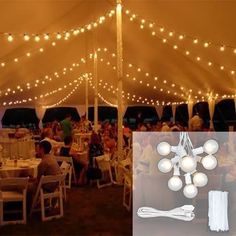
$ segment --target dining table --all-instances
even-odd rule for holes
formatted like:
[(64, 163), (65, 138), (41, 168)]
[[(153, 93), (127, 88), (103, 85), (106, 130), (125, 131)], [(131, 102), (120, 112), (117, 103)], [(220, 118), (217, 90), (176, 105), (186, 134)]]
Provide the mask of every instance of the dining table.
[(10, 160), (10, 159), (3, 161), (1, 166), (0, 169), (0, 178), (22, 177), (26, 177), (28, 176), (33, 177), (37, 177), (38, 165), (40, 164), (41, 160), (42, 159), (35, 158), (31, 158), (33, 159), (21, 160), (22, 159), (15, 161), (17, 160)]

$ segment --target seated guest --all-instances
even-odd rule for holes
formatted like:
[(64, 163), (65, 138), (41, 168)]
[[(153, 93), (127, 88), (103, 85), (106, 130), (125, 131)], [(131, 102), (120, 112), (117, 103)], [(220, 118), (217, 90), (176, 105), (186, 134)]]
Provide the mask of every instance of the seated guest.
[(89, 156), (90, 164), (91, 166), (93, 162), (93, 158), (98, 156), (103, 155), (103, 147), (101, 143), (101, 139), (100, 139), (99, 135), (94, 132), (93, 132), (91, 136), (91, 140), (89, 146)]
[(41, 176), (44, 175), (57, 175), (61, 173), (60, 168), (57, 162), (50, 153), (51, 151), (52, 146), (51, 146), (50, 142), (46, 141), (41, 141), (39, 144), (39, 152), (38, 154), (39, 156), (42, 160), (39, 165), (38, 168), (38, 172), (37, 179), (40, 180)]
[[(38, 166), (38, 172), (37, 177), (35, 180), (34, 178), (30, 179), (30, 183), (28, 187), (27, 195), (28, 199), (27, 201), (30, 205), (32, 203), (33, 197), (36, 192), (38, 184), (40, 180), (41, 176), (54, 175), (62, 174), (59, 166), (57, 162), (50, 153), (52, 148), (51, 144), (47, 141), (41, 141), (39, 144), (38, 152), (38, 156), (42, 159), (39, 165)], [(48, 192), (53, 192), (57, 186), (58, 185), (52, 184), (45, 184), (44, 186), (44, 190)]]
[(73, 141), (72, 137), (68, 136), (64, 138), (64, 146), (62, 146), (59, 153), (60, 153), (60, 156), (71, 157), (73, 157), (73, 162), (75, 169), (76, 174), (79, 174), (77, 183), (78, 185), (82, 185), (86, 183), (86, 173), (88, 166), (88, 161), (84, 160), (78, 155), (78, 151), (73, 149), (72, 145)]
[(109, 151), (111, 155), (113, 155), (116, 149), (116, 141), (114, 137), (111, 136), (113, 135), (108, 135), (110, 136), (105, 136), (104, 139), (104, 150), (105, 150)]
[(51, 128), (48, 128), (44, 130), (42, 134), (42, 138), (41, 136), (42, 140), (40, 141), (48, 141), (51, 145), (54, 150), (63, 144), (62, 142), (57, 142), (57, 141), (53, 139), (53, 133)]

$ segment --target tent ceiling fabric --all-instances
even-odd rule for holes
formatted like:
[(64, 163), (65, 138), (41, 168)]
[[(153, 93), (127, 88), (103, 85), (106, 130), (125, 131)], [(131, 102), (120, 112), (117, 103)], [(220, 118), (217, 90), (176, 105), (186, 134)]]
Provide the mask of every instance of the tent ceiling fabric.
[[(124, 103), (132, 105), (137, 103), (138, 97), (145, 102), (152, 99), (166, 102), (185, 101), (188, 97), (191, 88), (192, 94), (200, 99), (203, 95), (207, 99), (206, 93), (210, 93), (222, 95), (227, 94), (235, 95), (235, 75), (230, 74), (230, 70), (236, 70), (236, 56), (231, 49), (226, 48), (225, 52), (220, 51), (220, 44), (236, 46), (236, 34), (234, 29), (236, 1), (191, 1), (175, 0), (171, 1), (147, 0), (123, 0), (124, 10), (128, 9), (133, 13), (138, 14), (143, 19), (149, 20), (174, 31), (174, 36), (170, 38), (166, 32), (161, 33), (156, 30), (157, 35), (153, 37), (149, 28), (140, 29), (140, 21), (131, 22), (126, 14), (123, 15), (124, 77), (123, 88), (125, 92)], [(77, 36), (71, 36), (69, 40), (52, 40), (46, 41), (42, 39), (38, 43), (33, 40), (26, 42), (20, 37), (16, 36), (11, 43), (7, 41), (6, 36), (0, 35), (0, 63), (6, 62), (5, 67), (0, 67), (0, 89), (2, 93), (0, 99), (1, 104), (32, 98), (32, 100), (18, 106), (29, 105), (35, 106), (55, 104), (69, 94), (75, 85), (73, 81), (84, 73), (93, 71), (93, 62), (89, 57), (89, 53), (93, 52), (94, 45), (102, 48), (107, 47), (109, 52), (99, 52), (98, 75), (100, 83), (99, 92), (108, 102), (115, 104), (117, 100), (116, 95), (112, 92), (117, 86), (116, 73), (112, 67), (116, 65), (116, 58), (112, 58), (111, 54), (116, 52), (116, 26), (115, 15), (112, 19), (108, 18), (105, 23), (90, 31)], [(75, 1), (57, 0), (32, 1), (22, 0), (0, 1), (0, 32), (8, 32), (13, 34), (26, 33), (36, 33), (59, 32), (81, 26), (93, 21), (115, 7), (115, 1), (109, 0), (80, 0)], [(75, 92), (60, 105), (77, 104), (85, 104), (85, 86), (83, 82)], [(192, 40), (187, 39), (182, 41), (178, 40), (175, 32), (178, 32), (219, 44), (219, 47), (211, 46), (205, 49), (202, 44), (193, 44)], [(36, 79), (43, 81), (45, 75), (52, 76), (54, 72), (58, 72), (60, 77), (44, 84), (39, 83), (38, 87), (34, 87)], [(63, 76), (61, 73), (64, 67), (71, 67), (71, 63), (80, 63), (81, 67), (77, 68)], [(4, 93), (9, 89), (18, 91), (17, 85), (25, 90), (5, 97)], [(62, 87), (62, 90), (44, 98), (39, 98), (41, 94), (45, 94)], [(43, 53), (33, 53), (31, 57), (25, 56), (28, 51), (38, 51), (41, 46), (45, 49)], [(89, 104), (93, 105), (93, 90), (90, 86), (89, 93)], [(162, 37), (168, 38), (168, 44), (162, 44)], [(87, 64), (81, 63), (80, 57), (88, 60)], [(190, 56), (183, 55), (187, 49), (191, 52)], [(224, 65), (226, 69), (221, 72), (220, 65)], [(14, 58), (20, 58), (18, 63), (13, 62)], [(178, 50), (173, 50), (173, 45), (178, 45)], [(51, 45), (53, 41), (57, 42), (55, 48)], [(201, 57), (201, 61), (196, 60), (195, 55)], [(30, 84), (31, 89), (26, 88), (26, 83)], [(137, 72), (137, 68), (142, 68), (142, 72)], [(134, 101), (131, 100), (132, 95), (136, 95)], [(133, 66), (131, 69), (128, 65), (130, 62)], [(105, 104), (100, 99), (99, 104)], [(210, 61), (212, 66), (206, 65)], [(111, 65), (107, 65), (108, 60)], [(158, 80), (153, 79), (158, 76)], [(175, 87), (170, 86), (175, 83)], [(144, 75), (148, 72), (149, 76)], [(102, 57), (104, 61), (100, 61)]]

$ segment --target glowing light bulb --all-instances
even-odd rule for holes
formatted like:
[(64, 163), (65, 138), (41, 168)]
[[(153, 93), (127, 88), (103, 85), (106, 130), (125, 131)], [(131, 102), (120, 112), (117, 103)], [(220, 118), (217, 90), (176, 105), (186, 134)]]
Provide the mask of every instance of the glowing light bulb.
[(194, 39), (193, 42), (195, 44), (199, 43), (198, 42), (198, 39)]
[(40, 40), (40, 38), (37, 34), (34, 39), (36, 41), (34, 42), (39, 42)]
[(150, 23), (149, 26), (151, 28), (153, 28), (153, 23)]
[(184, 36), (183, 35), (179, 35), (179, 40), (183, 40), (184, 38)]
[(169, 159), (165, 158), (164, 158), (160, 160), (158, 164), (158, 169), (163, 173), (167, 173), (171, 171), (172, 167), (172, 163)]
[(183, 184), (181, 179), (177, 176), (174, 176), (170, 178), (168, 182), (168, 186), (170, 190), (175, 191), (179, 191), (182, 187)]
[(198, 191), (197, 187), (192, 184), (187, 184), (184, 188), (183, 192), (185, 197), (189, 198), (193, 198), (196, 197), (197, 193), (198, 195)]
[(201, 162), (204, 168), (208, 170), (212, 170), (215, 169), (216, 165), (217, 167), (217, 161), (215, 157), (211, 155), (209, 155), (207, 156), (202, 158)]
[(218, 151), (219, 147), (218, 143), (214, 140), (213, 139), (209, 139), (211, 140), (206, 141), (203, 146), (204, 153), (205, 152), (208, 154), (214, 154)]
[(24, 39), (25, 41), (29, 41), (30, 40), (30, 36), (26, 34), (24, 34)]
[(225, 46), (221, 46), (220, 49), (221, 52), (225, 51)]
[(167, 156), (171, 151), (171, 147), (169, 143), (165, 142), (162, 142), (158, 144), (157, 147), (157, 151), (160, 155), (165, 156)]
[(59, 41), (62, 37), (60, 33), (57, 33), (56, 37)]
[(162, 26), (160, 29), (160, 32), (164, 32), (164, 28)]
[(205, 41), (204, 46), (206, 49), (209, 45), (209, 43), (207, 42), (206, 43)]
[(12, 42), (14, 39), (12, 35), (10, 33), (7, 38), (8, 42)]
[(198, 173), (194, 174), (193, 178), (193, 182), (195, 186), (200, 187), (205, 187), (203, 186), (207, 185), (208, 181), (207, 175), (203, 173)]
[(49, 40), (49, 34), (45, 34), (44, 37), (45, 40)]
[(185, 172), (191, 172), (195, 170), (197, 165), (196, 161), (193, 157), (187, 156), (185, 157), (184, 157), (181, 161), (180, 165), (182, 170)]

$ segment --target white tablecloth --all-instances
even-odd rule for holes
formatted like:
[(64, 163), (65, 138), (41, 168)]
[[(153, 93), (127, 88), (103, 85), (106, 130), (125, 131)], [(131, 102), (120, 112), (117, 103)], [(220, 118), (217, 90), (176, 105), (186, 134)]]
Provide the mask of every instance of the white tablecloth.
[(3, 148), (3, 156), (12, 158), (15, 157), (20, 157), (24, 159), (25, 159), (29, 158), (33, 156), (33, 152), (35, 151), (34, 140), (30, 139), (14, 139), (4, 138), (0, 138), (0, 144)]
[(16, 167), (13, 160), (7, 160), (7, 161), (0, 169), (0, 178), (19, 177), (24, 177), (28, 176), (37, 177), (37, 172), (38, 166), (41, 160), (42, 159), (34, 159), (30, 160), (19, 160), (17, 161), (17, 165)]

